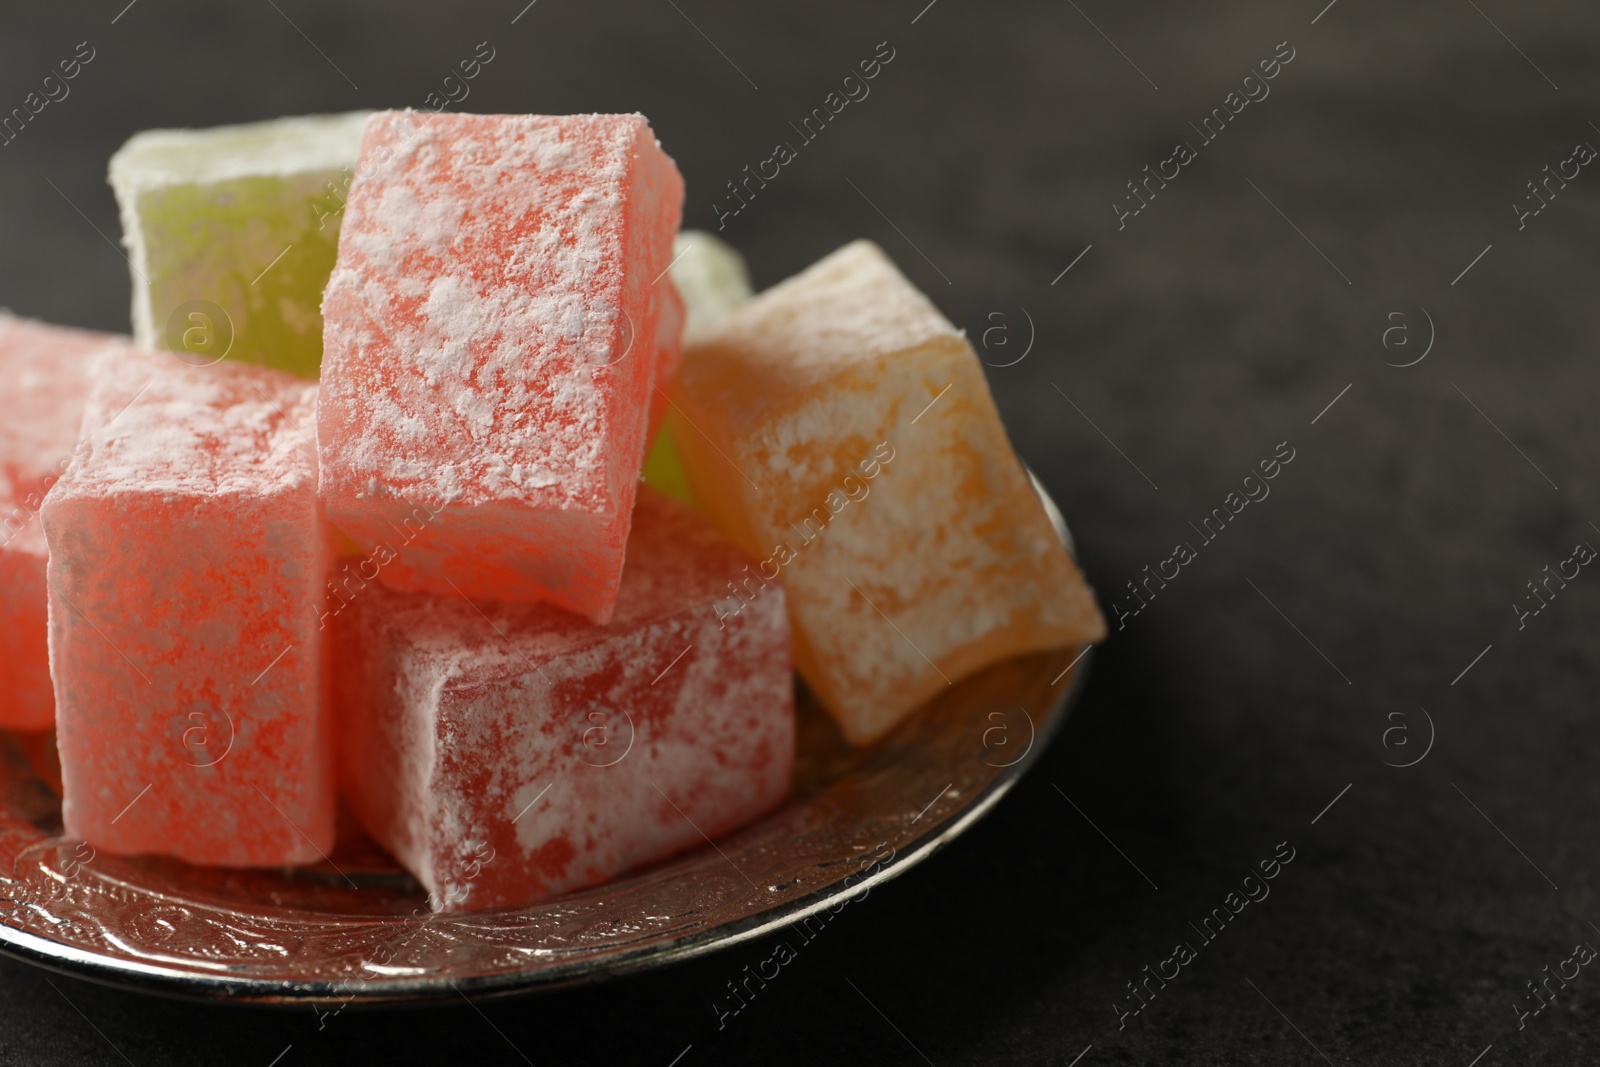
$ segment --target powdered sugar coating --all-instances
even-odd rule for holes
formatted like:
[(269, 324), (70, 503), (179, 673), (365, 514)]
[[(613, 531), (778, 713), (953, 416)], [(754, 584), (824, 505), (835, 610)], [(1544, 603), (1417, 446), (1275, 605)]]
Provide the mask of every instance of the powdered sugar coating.
[(315, 450), (311, 439), (317, 387), (286, 379), (281, 373), (243, 364), (189, 365), (174, 356), (129, 350), (111, 354), (99, 363), (70, 475), (57, 492), (62, 496), (169, 493), (200, 496), (261, 495), (316, 485)]
[(862, 241), (847, 246), (694, 334), (686, 353), (669, 422), (700, 506), (773, 577), (781, 572), (793, 617), (798, 668), (852, 741), (870, 742), (959, 678), (1013, 655), (1102, 639), (1106, 630), (1091, 593), (1056, 534), (1005, 434), (977, 357), (969, 343), (872, 243)]
[(47, 547), (38, 514), (46, 492), (67, 468), (73, 452), (96, 357), (125, 343), (110, 335), (53, 326), (0, 312), (0, 390), (6, 398), (6, 415), (0, 422), (0, 727), (30, 730), (48, 729), (54, 722), (54, 698), (48, 667), (45, 578)]
[(367, 112), (306, 116), (195, 130), (148, 130), (135, 135), (110, 159), (109, 178), (118, 202), (133, 284), (133, 334), (139, 347), (160, 351), (185, 349), (179, 327), (203, 322), (214, 337), (226, 331), (228, 358), (272, 366), (315, 380), (322, 348), (321, 297), (336, 256), (340, 206), (353, 168)]
[(657, 283), (662, 291), (657, 341), (656, 387), (651, 397), (647, 440), (654, 440), (668, 407), (671, 387), (682, 365), (683, 343), (688, 315), (687, 306), (669, 273)]
[(739, 252), (713, 234), (691, 230), (680, 232), (674, 243), (674, 258), (671, 274), (686, 305), (685, 335), (692, 336), (750, 300), (753, 294), (747, 266)]
[(150, 189), (179, 184), (204, 184), (264, 175), (280, 176), (337, 170), (350, 164), (350, 146), (369, 113), (363, 112), (283, 118), (263, 122), (198, 129), (157, 129), (141, 131), (128, 140), (112, 159), (108, 175), (120, 198), (128, 200)]
[[(874, 243), (858, 239), (698, 330), (691, 340), (696, 352), (693, 371), (696, 387), (744, 431), (763, 425), (780, 411), (796, 392), (824, 386), (839, 375), (924, 345), (942, 344), (965, 348), (964, 337), (923, 294), (910, 285)], [(772, 389), (750, 390), (740, 375), (757, 374), (772, 381)]]
[(110, 853), (162, 853), (192, 862), (230, 866), (275, 866), (314, 862), (332, 845), (334, 807), (329, 729), (322, 709), (321, 647), (316, 610), (326, 567), (325, 537), (317, 500), (313, 422), (315, 386), (276, 371), (230, 362), (195, 368), (172, 357), (128, 350), (99, 360), (76, 456), (44, 502), (42, 521), (49, 544), (50, 656), (58, 701), (57, 730), (64, 786), (63, 817), (67, 833)]
[[(326, 504), (332, 519), (363, 544), (378, 540), (401, 502), (451, 502), (431, 557), (413, 553), (385, 572), (385, 579), (403, 588), (450, 592), (444, 573), (462, 589), (513, 600), (547, 599), (601, 618), (614, 597), (656, 374), (657, 328), (664, 292), (654, 284), (667, 267), (682, 200), (682, 181), (640, 115), (500, 116), (380, 112), (369, 120), (341, 234), (339, 260), (324, 300), (325, 350), (319, 428)], [(527, 515), (523, 537), (511, 523), (451, 522), (475, 506)], [(555, 538), (576, 551), (579, 570), (589, 565), (599, 580), (592, 590), (570, 560), (541, 569), (538, 558), (563, 556)]]
[(420, 877), (438, 909), (516, 905), (595, 883), (728, 830), (776, 804), (787, 790), (794, 745), (792, 666), (783, 594), (776, 588), (724, 628), (713, 605), (749, 562), (687, 508), (647, 490), (641, 492), (615, 619), (600, 627), (551, 607), (506, 608), (372, 589), (357, 599), (335, 625), (340, 659), (352, 668), (340, 679), (346, 787), (366, 827)]
[(8, 508), (25, 502), (31, 494), (42, 493), (64, 469), (64, 463), (72, 454), (88, 393), (95, 357), (126, 342), (112, 335), (53, 326), (0, 312), (0, 383), (4, 389), (7, 407), (5, 418), (0, 420), (0, 504)]

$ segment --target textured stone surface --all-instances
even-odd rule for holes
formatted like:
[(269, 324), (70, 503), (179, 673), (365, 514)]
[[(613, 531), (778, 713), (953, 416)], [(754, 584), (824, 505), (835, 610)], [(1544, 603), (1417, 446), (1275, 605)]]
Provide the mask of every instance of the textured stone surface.
[[(1592, 708), (1600, 587), (1586, 571), (1521, 632), (1509, 605), (1600, 518), (1589, 459), (1600, 452), (1593, 403), (1595, 194), (1588, 169), (1520, 232), (1510, 205), (1600, 119), (1599, 15), (1578, 1), (1477, 4), (1561, 89), (1556, 92), (1471, 5), (1449, 0), (1398, 6), (1320, 2), (1078, 7), (1161, 87), (1156, 92), (1070, 4), (941, 2), (881, 8), (793, 3), (764, 12), (708, 0), (681, 8), (761, 87), (757, 93), (668, 5), (638, 5), (620, 19), (574, 5), (472, 5), (397, 13), (389, 5), (281, 6), (362, 88), (358, 95), (271, 7), (137, 4), (113, 27), (49, 8), (19, 8), (0, 37), (12, 106), (87, 34), (100, 55), (4, 154), (0, 300), (48, 320), (126, 330), (126, 264), (43, 179), (115, 234), (104, 160), (133, 130), (422, 100), (484, 34), (503, 50), (463, 104), (471, 109), (643, 110), (688, 177), (688, 223), (715, 231), (714, 201), (884, 38), (897, 57), (725, 230), (767, 286), (862, 234), (883, 243), (995, 365), (1014, 361), (1037, 326), (1028, 358), (987, 372), (1012, 438), (1071, 518), (1088, 575), (1109, 597), (1162, 558), (1284, 439), (1299, 450), (1264, 502), (1252, 505), (1098, 655), (1085, 701), (1033, 774), (955, 848), (844, 911), (722, 1030), (710, 1008), (731, 981), (774, 955), (771, 939), (653, 976), (483, 1011), (534, 1063), (604, 1063), (705, 1064), (924, 1063), (897, 1028), (938, 1066), (985, 1065), (1096, 1064), (1323, 1064), (1247, 978), (1335, 1063), (1426, 1065), (1509, 1064), (1583, 1064), (1600, 1058), (1593, 967), (1520, 1034), (1512, 1006), (1600, 920), (1592, 842), (1600, 831), (1600, 726)], [(171, 1004), (49, 977), (134, 1063), (218, 1063), (330, 1063), (524, 1060), (472, 1008), (318, 1018)], [(0, 1044), (19, 1063), (122, 1062), (38, 971), (5, 962)], [(1284, 839), (1299, 855), (1228, 931), (1121, 1032), (1111, 1003)], [(1120, 233), (1110, 204), (1284, 40), (1299, 51), (1271, 88)], [(1408, 370), (1383, 366), (1380, 332), (1404, 300), (1421, 303), (1440, 330), (1432, 354)], [(1432, 754), (1411, 770), (1384, 767), (1381, 732), (1421, 706), (1439, 727)], [(1248, 577), (1352, 680), (1348, 686), (1244, 580)], [(1453, 782), (1562, 888), (1554, 891), (1452, 786)], [(1554, 491), (1452, 386), (1453, 382), (1561, 487)], [(1053, 782), (1161, 887), (1154, 891), (1052, 786)], [(1253, 181), (1352, 280), (1349, 286), (1245, 180)], [(845, 180), (850, 179), (950, 278), (944, 281)], [(1084, 415), (1161, 486), (1153, 490)]]

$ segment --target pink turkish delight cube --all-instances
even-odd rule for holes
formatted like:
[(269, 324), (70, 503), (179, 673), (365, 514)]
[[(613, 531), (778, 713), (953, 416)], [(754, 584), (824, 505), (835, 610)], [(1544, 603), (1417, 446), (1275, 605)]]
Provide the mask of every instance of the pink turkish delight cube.
[(55, 682), (66, 832), (110, 853), (162, 853), (198, 864), (246, 867), (316, 862), (333, 843), (334, 819), (331, 730), (323, 713), (319, 616), (326, 550), (317, 496), (313, 385), (269, 369), (229, 362), (199, 368), (166, 355), (127, 351), (99, 361), (74, 461), (44, 500), (42, 519), (49, 550), (51, 668)]
[(324, 501), (331, 520), (366, 549), (390, 540), (405, 517), (431, 511), (437, 520), (382, 576), (395, 588), (517, 602), (545, 601), (605, 622), (616, 597), (657, 375), (659, 324), (669, 299), (666, 274), (683, 201), (683, 180), (641, 115), (518, 116), (381, 112), (369, 119), (341, 230), (338, 261), (324, 300), (325, 339), (319, 423)]
[(54, 699), (47, 653), (46, 542), (38, 516), (45, 494), (68, 466), (74, 449), (96, 358), (126, 342), (110, 335), (53, 326), (0, 312), (0, 391), (7, 409), (0, 421), (0, 727), (21, 730), (47, 730), (54, 725)]
[(520, 905), (598, 883), (731, 830), (777, 804), (787, 792), (795, 753), (792, 664), (785, 600), (776, 584), (724, 626), (714, 605), (750, 562), (687, 507), (641, 488), (616, 613), (603, 625), (546, 605), (498, 606), (470, 603), (466, 597), (396, 593), (376, 584), (363, 588), (334, 621), (342, 772), (347, 797), (367, 829), (420, 879), (436, 910)]

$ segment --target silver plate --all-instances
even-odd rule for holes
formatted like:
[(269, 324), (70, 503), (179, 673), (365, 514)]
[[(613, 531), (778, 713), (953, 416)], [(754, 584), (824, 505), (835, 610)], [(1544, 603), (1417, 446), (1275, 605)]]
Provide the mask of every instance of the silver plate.
[[(382, 1003), (533, 991), (598, 980), (687, 959), (757, 938), (849, 901), (902, 874), (973, 825), (1017, 782), (1065, 719), (1091, 657), (1070, 649), (1016, 658), (956, 684), (872, 747), (850, 748), (810, 695), (800, 686), (798, 759), (794, 786), (785, 807), (716, 843), (599, 887), (521, 909), (429, 915), (424, 892), (377, 849), (351, 834), (327, 867), (282, 871), (242, 871), (195, 867), (169, 860), (104, 856), (61, 836), (58, 772), (49, 736), (0, 735), (0, 952), (80, 977), (175, 996), (280, 1004)], [(1058, 531), (1070, 548), (1070, 535), (1051, 499), (1035, 484)]]

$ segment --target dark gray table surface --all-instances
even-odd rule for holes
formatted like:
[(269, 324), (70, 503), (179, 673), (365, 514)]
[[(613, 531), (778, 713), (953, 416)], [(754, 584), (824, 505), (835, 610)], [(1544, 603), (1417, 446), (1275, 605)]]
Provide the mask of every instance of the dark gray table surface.
[[(1536, 1016), (1527, 985), (1600, 936), (1600, 717), (1593, 686), (1600, 578), (1585, 567), (1534, 616), (1527, 583), (1600, 538), (1595, 293), (1600, 173), (1586, 165), (1534, 216), (1527, 184), (1600, 139), (1599, 8), (1576, 0), (1482, 0), (1151, 3), (734, 3), (729, 0), (329, 3), (301, 0), (100, 0), (88, 5), (8, 5), (0, 19), (0, 110), (14, 107), (85, 40), (95, 59), (0, 155), (0, 305), (58, 322), (125, 330), (128, 283), (104, 161), (132, 131), (361, 107), (420, 105), (482, 40), (497, 51), (461, 108), (484, 111), (645, 111), (688, 179), (687, 225), (716, 228), (718, 197), (885, 40), (895, 59), (724, 231), (768, 285), (858, 235), (878, 240), (994, 363), (989, 379), (1018, 449), (1062, 502), (1107, 611), (1138, 606), (1126, 585), (1190, 542), (1196, 557), (1115, 631), (1067, 728), (1011, 797), (951, 849), (849, 910), (720, 1029), (712, 1004), (767, 944), (579, 992), (508, 1002), (332, 1017), (168, 1003), (0, 962), (0, 1064), (275, 1064), (347, 1063), (724, 1064), (1588, 1064), (1600, 1059), (1600, 972), (1584, 969)], [(1193, 928), (1285, 841), (1295, 857), (1212, 943)], [(1193, 529), (1285, 441), (1296, 458), (1210, 542)], [(1128, 988), (1183, 940), (1196, 954), (1137, 1016)], [(1135, 216), (1128, 183), (1169, 158), (1180, 141), (1196, 154)], [(1258, 95), (1209, 141), (1195, 127), (1246, 90)], [(1265, 88), (1244, 79), (1260, 61), (1293, 53)]]

